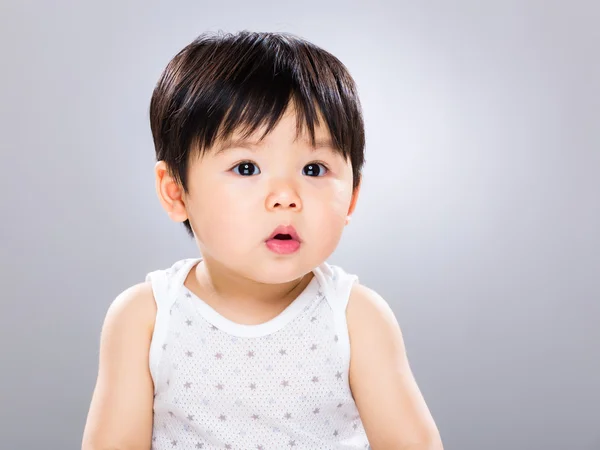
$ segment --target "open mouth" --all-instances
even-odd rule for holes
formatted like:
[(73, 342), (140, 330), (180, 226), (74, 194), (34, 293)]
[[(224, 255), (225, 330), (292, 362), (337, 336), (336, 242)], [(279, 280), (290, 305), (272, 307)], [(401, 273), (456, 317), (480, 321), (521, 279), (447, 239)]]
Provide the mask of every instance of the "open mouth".
[(291, 240), (300, 242), (302, 241), (299, 236), (295, 229), (291, 224), (286, 226), (278, 226), (266, 240), (289, 241)]
[(282, 240), (291, 240), (293, 239), (291, 235), (287, 234), (276, 234), (273, 238), (273, 239)]
[(281, 255), (292, 254), (299, 250), (302, 241), (293, 226), (290, 225), (286, 226), (280, 226), (274, 230), (270, 237), (266, 241), (266, 246), (273, 252)]

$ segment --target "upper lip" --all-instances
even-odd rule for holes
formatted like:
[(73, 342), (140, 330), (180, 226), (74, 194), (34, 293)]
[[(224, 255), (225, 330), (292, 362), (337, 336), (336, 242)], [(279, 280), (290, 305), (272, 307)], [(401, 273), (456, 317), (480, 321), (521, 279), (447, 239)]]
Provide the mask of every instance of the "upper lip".
[(279, 225), (273, 232), (269, 237), (268, 240), (273, 239), (276, 235), (281, 234), (286, 234), (291, 236), (291, 238), (300, 242), (301, 242), (301, 240), (295, 229), (292, 225)]

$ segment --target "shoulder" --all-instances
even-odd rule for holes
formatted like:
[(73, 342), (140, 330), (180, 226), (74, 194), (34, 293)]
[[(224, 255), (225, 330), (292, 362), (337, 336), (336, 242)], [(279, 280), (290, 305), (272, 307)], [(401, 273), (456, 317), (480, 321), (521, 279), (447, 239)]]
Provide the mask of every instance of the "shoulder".
[(374, 290), (355, 282), (350, 293), (346, 314), (351, 351), (351, 368), (356, 371), (356, 368), (365, 364), (369, 365), (378, 359), (405, 358), (405, 349), (403, 336), (397, 319), (392, 309), (386, 300)]
[(119, 293), (109, 306), (105, 318), (103, 328), (103, 333), (124, 332), (138, 330), (141, 332), (148, 332), (150, 336), (152, 335), (156, 313), (156, 306), (152, 286), (150, 281), (146, 281), (132, 286)]
[(387, 301), (380, 296), (376, 291), (357, 282), (352, 287), (349, 297), (347, 309), (347, 320), (350, 334), (362, 333), (366, 330), (374, 329), (371, 327), (384, 327), (391, 332), (399, 327), (395, 315)]
[(322, 267), (322, 272), (329, 280), (334, 289), (341, 299), (344, 299), (343, 306), (346, 316), (348, 327), (351, 334), (359, 329), (366, 328), (379, 323), (385, 322), (393, 326), (398, 326), (393, 312), (388, 303), (374, 290), (360, 283), (357, 275), (347, 271), (339, 266), (331, 264), (324, 264)]

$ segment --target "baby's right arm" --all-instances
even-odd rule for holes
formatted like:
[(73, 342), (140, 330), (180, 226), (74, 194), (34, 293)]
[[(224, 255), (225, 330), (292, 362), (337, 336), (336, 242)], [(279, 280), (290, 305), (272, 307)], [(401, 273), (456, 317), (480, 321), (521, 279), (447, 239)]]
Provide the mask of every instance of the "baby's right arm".
[(141, 283), (125, 290), (116, 298), (108, 309), (102, 330), (100, 342), (99, 371), (83, 435), (82, 450), (149, 450), (151, 446), (154, 388), (149, 369), (149, 349), (155, 320), (156, 308), (150, 283)]

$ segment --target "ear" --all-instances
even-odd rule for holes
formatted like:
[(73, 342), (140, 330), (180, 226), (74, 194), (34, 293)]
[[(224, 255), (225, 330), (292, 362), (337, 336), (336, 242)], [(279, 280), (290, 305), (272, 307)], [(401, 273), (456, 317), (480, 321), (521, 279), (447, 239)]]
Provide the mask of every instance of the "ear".
[(183, 196), (183, 189), (168, 172), (165, 161), (158, 161), (155, 166), (156, 189), (159, 200), (161, 204), (168, 214), (171, 219), (177, 222), (183, 222), (188, 219), (187, 211), (185, 207)]
[(362, 182), (362, 178), (361, 177), (357, 186), (354, 190), (352, 196), (346, 220), (346, 226), (350, 221), (351, 217), (354, 212), (359, 195)]

